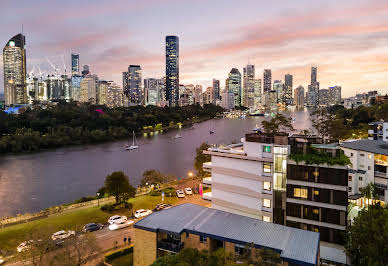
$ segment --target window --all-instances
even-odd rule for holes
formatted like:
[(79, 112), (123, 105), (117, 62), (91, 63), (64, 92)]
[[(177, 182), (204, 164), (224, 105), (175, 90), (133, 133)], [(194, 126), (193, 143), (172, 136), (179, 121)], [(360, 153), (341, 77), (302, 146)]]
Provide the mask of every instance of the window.
[(364, 187), (359, 187), (359, 192), (361, 192), (363, 188)]
[(271, 183), (269, 182), (263, 182), (263, 189), (266, 190), (271, 190)]
[(206, 236), (202, 236), (201, 234), (200, 239), (200, 243), (207, 243), (207, 237)]
[(271, 146), (263, 145), (263, 152), (271, 153)]
[(318, 196), (319, 194), (319, 190), (314, 190), (314, 195)]
[(263, 165), (263, 169), (264, 173), (271, 173), (271, 164), (269, 163), (264, 163)]
[(352, 188), (350, 187), (348, 187), (348, 191), (351, 192), (352, 192)]
[(235, 255), (240, 255), (241, 257), (244, 253), (245, 247), (243, 245), (235, 244)]
[(319, 232), (319, 229), (316, 227), (314, 227), (313, 230), (315, 232)]
[(313, 209), (313, 213), (319, 215), (319, 209)]
[(361, 153), (360, 156), (363, 157), (366, 155)]
[(368, 170), (371, 170), (371, 168), (372, 167), (368, 166)]
[(271, 208), (271, 200), (267, 199), (263, 199), (263, 206), (267, 208)]
[(372, 157), (372, 155), (370, 154), (368, 154), (368, 159), (371, 159)]
[(353, 153), (350, 153), (351, 158), (353, 155)]
[(362, 176), (359, 176), (359, 181), (362, 181)]
[(352, 176), (348, 176), (348, 181), (352, 181)]
[(294, 197), (301, 198), (307, 198), (308, 193), (307, 188), (294, 188)]
[(309, 173), (308, 172), (304, 172), (304, 178), (306, 181), (309, 177)]
[(268, 222), (270, 222), (270, 217), (266, 216), (263, 216), (263, 221)]

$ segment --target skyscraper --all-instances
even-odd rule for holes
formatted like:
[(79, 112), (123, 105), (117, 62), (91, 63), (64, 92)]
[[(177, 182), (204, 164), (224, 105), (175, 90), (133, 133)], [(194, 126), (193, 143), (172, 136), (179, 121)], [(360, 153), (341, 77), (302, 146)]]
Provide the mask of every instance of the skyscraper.
[(243, 68), (243, 80), (242, 101), (242, 105), (249, 108), (254, 108), (254, 101), (255, 81), (255, 66), (250, 64), (247, 65), (247, 66)]
[(272, 77), (271, 76), (271, 69), (265, 69), (264, 71), (263, 84), (263, 88), (264, 92), (267, 92), (271, 90)]
[(79, 75), (79, 54), (73, 53), (71, 55), (72, 74), (72, 76), (77, 75)]
[(148, 78), (144, 79), (144, 100), (146, 105), (155, 105), (161, 100), (160, 97), (160, 92), (162, 85), (162, 80), (160, 79), (151, 78)]
[(219, 101), (220, 99), (220, 81), (216, 79), (213, 79), (213, 88), (212, 86), (213, 94), (213, 104), (216, 104), (218, 99)]
[(313, 106), (317, 106), (319, 103), (319, 82), (317, 82), (317, 67), (311, 67), (311, 83), (308, 87), (307, 97), (307, 101), (308, 105)]
[(86, 75), (82, 80), (80, 86), (80, 91), (79, 102), (88, 102), (92, 104), (96, 104), (97, 92), (97, 87), (98, 77), (95, 75)]
[(4, 91), (5, 105), (22, 104), (27, 102), (26, 77), (26, 61), (25, 40), (25, 36), (21, 34), (16, 35), (8, 41), (3, 50), (4, 83)]
[(283, 95), (283, 99), (282, 99), (286, 104), (290, 104), (292, 103), (292, 99), (293, 81), (293, 76), (289, 74), (286, 74), (285, 77), (284, 90)]
[(179, 38), (176, 36), (166, 36), (166, 101), (168, 101), (170, 106), (178, 106), (179, 94)]
[(229, 72), (228, 77), (226, 80), (226, 86), (225, 91), (232, 93), (234, 93), (234, 106), (241, 106), (242, 104), (241, 94), (242, 89), (241, 78), (241, 74), (238, 69), (234, 68), (231, 68), (233, 69)]
[(311, 85), (315, 84), (317, 81), (317, 67), (311, 67)]
[(294, 102), (297, 108), (303, 108), (304, 106), (304, 98), (305, 100), (304, 93), (305, 95), (303, 86), (300, 86), (296, 88), (294, 92)]
[(141, 67), (138, 65), (130, 65), (128, 68), (128, 72), (123, 72), (123, 87), (124, 93), (127, 97), (130, 105), (136, 105), (143, 104), (142, 80), (142, 76)]

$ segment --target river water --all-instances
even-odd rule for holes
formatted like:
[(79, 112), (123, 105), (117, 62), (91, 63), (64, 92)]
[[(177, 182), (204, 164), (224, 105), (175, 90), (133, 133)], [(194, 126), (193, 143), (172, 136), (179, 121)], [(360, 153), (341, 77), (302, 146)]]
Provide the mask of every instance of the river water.
[[(264, 117), (249, 117), (245, 119), (230, 119), (226, 118), (208, 121), (195, 125), (194, 129), (187, 128), (169, 131), (162, 134), (138, 138), (139, 149), (125, 152), (124, 147), (128, 140), (92, 145), (63, 148), (32, 154), (16, 155), (9, 155), (0, 157), (0, 217), (15, 215), (19, 213), (35, 212), (48, 207), (73, 201), (83, 196), (92, 195), (103, 185), (106, 176), (114, 171), (124, 171), (129, 177), (131, 184), (135, 186), (139, 184), (143, 171), (150, 169), (156, 169), (164, 173), (169, 173), (181, 177), (186, 177), (189, 171), (194, 171), (194, 165), (195, 150), (201, 143), (206, 142), (210, 144), (229, 144), (233, 141), (239, 141), (244, 134), (252, 131), (256, 124), (260, 125)], [(298, 132), (303, 129), (310, 129), (311, 124), (307, 110), (303, 111), (285, 113), (296, 118), (294, 127)], [(183, 137), (176, 139), (172, 139), (178, 133)], [(209, 134), (209, 130), (215, 130), (215, 134)]]

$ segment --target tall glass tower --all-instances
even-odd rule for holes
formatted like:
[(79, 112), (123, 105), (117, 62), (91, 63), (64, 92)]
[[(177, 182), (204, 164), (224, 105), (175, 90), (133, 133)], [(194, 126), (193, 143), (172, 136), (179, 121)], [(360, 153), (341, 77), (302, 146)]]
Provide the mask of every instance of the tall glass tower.
[(4, 83), (4, 91), (5, 105), (20, 104), (27, 103), (26, 76), (26, 62), (25, 39), (25, 35), (19, 34), (9, 40), (6, 44), (3, 50)]
[(166, 36), (166, 101), (168, 101), (170, 106), (178, 106), (179, 94), (179, 40), (178, 36)]
[(128, 68), (128, 72), (123, 72), (123, 87), (124, 93), (128, 98), (130, 106), (131, 105), (138, 105), (143, 104), (142, 78), (142, 74), (141, 67), (138, 65), (130, 65)]
[(79, 75), (79, 54), (72, 53), (71, 55), (72, 71), (72, 76)]

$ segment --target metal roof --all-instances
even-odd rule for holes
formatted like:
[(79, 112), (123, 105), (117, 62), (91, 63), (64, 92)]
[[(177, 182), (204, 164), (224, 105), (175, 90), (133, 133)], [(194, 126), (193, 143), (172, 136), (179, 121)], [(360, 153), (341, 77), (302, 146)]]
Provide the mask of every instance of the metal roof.
[(262, 247), (272, 249), (279, 253), (283, 260), (303, 265), (316, 265), (319, 248), (319, 233), (307, 231), (271, 223), (248, 217), (209, 208), (193, 204), (187, 203), (169, 209), (154, 213), (135, 224), (135, 228), (156, 232), (161, 231), (166, 233), (179, 235), (184, 232), (208, 236), (212, 238), (239, 244), (247, 244), (254, 243), (256, 247)]
[(380, 140), (375, 140), (364, 139), (360, 140), (345, 142), (341, 143), (341, 147), (355, 150), (359, 150), (373, 153), (378, 154), (387, 155), (388, 157), (388, 142), (387, 142)]

